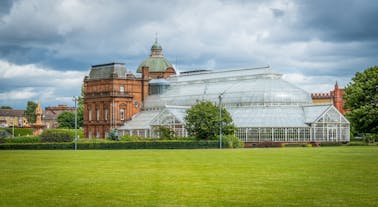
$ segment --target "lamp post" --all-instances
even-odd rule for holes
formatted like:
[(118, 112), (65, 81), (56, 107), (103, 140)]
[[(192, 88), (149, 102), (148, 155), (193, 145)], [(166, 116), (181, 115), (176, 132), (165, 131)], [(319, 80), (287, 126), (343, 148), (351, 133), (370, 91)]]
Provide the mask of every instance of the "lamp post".
[(223, 93), (221, 93), (221, 95), (220, 93), (218, 97), (219, 99), (219, 106), (218, 104), (219, 110), (219, 149), (222, 149), (222, 105), (221, 107), (222, 103), (222, 97)]
[(16, 137), (14, 135), (14, 121), (15, 117), (12, 117), (12, 126), (13, 124), (12, 129), (12, 138)]
[(219, 100), (219, 106), (218, 104), (219, 108), (219, 140), (220, 138), (219, 144), (219, 148), (222, 149), (222, 106), (221, 108), (222, 97), (224, 92), (222, 93), (218, 96)]
[(75, 152), (77, 149), (77, 102), (78, 98), (75, 96), (74, 95), (73, 100), (75, 104), (74, 107), (75, 105), (75, 130), (74, 128), (75, 134), (75, 139), (74, 137), (75, 145)]

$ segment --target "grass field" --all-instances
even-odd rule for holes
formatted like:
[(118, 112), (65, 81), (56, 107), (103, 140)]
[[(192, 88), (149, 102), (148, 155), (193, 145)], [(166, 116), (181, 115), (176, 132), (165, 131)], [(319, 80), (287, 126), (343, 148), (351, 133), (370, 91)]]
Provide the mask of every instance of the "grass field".
[(14, 207), (19, 206), (125, 206), (333, 206), (378, 206), (378, 147), (318, 147), (316, 148), (282, 148), (219, 150), (133, 150), (65, 151), (61, 150), (51, 151), (0, 151), (0, 206)]

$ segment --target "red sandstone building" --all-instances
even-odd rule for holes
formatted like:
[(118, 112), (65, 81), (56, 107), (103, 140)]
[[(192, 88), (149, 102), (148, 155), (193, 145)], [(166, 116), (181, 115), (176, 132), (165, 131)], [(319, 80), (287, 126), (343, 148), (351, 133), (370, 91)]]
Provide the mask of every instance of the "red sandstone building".
[(344, 107), (344, 103), (343, 94), (345, 93), (344, 89), (340, 88), (339, 87), (337, 81), (336, 83), (333, 90), (328, 93), (313, 93), (311, 94), (312, 100), (314, 104), (333, 104), (338, 110), (338, 111), (344, 115), (346, 112), (345, 108)]
[(46, 107), (44, 112), (43, 115), (44, 124), (45, 124), (47, 128), (55, 128), (59, 127), (58, 120), (57, 120), (59, 115), (64, 112), (74, 112), (75, 110), (75, 108), (74, 107), (70, 107), (66, 105), (62, 104), (61, 104), (57, 106), (52, 106)]
[(149, 95), (150, 87), (148, 82), (152, 79), (157, 79), (166, 78), (176, 73), (173, 67), (163, 55), (162, 48), (156, 40), (151, 49), (150, 57), (143, 61), (137, 69), (137, 73), (141, 73), (141, 77), (126, 72), (126, 66), (122, 63), (113, 63), (97, 65), (93, 65), (89, 75), (84, 78), (84, 136), (88, 138), (100, 138), (109, 137), (110, 130), (121, 126), (139, 112), (145, 97)]

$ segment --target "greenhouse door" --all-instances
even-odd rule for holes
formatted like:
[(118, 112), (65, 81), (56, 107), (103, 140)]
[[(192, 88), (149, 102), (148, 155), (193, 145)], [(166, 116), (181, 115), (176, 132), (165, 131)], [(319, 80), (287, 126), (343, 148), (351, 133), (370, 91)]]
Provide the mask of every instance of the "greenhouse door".
[(337, 139), (337, 127), (330, 127), (326, 130), (328, 131), (327, 135), (328, 137), (328, 141), (336, 141)]

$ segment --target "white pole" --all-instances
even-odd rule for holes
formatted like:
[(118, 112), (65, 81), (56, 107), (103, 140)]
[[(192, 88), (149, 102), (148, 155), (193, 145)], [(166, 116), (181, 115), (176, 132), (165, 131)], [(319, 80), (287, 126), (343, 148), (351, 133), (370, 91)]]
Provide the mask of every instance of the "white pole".
[(77, 149), (77, 140), (78, 142), (77, 137), (77, 97), (74, 96), (73, 99), (74, 99), (75, 107), (75, 131), (74, 129), (75, 133), (75, 140), (74, 138), (75, 144), (75, 152)]
[(13, 124), (12, 129), (12, 138), (14, 138), (14, 119), (15, 117), (12, 118), (12, 124), (13, 122), (12, 126)]
[(222, 97), (223, 94), (220, 94), (219, 97), (219, 137), (220, 141), (219, 146), (221, 150), (222, 148), (222, 109), (221, 105)]

